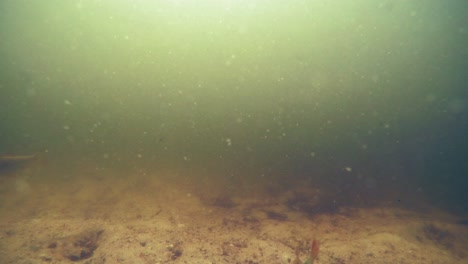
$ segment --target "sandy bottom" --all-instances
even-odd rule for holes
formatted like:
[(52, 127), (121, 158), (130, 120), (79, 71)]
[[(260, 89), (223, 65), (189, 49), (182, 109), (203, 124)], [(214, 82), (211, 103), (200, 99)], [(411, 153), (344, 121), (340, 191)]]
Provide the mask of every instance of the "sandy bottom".
[(319, 254), (315, 264), (368, 263), (468, 263), (468, 227), (453, 216), (433, 210), (418, 212), (392, 207), (355, 208), (346, 207), (335, 210), (313, 210), (319, 191), (304, 189), (290, 190), (279, 193), (263, 192), (253, 188), (237, 192), (207, 181), (191, 182), (180, 175), (142, 173), (133, 175), (116, 176), (109, 172), (75, 174), (62, 177), (38, 177), (27, 171), (0, 177), (0, 263), (208, 263), (254, 263), (282, 264), (294, 262), (297, 250), (302, 263), (308, 258), (311, 239), (319, 241)]

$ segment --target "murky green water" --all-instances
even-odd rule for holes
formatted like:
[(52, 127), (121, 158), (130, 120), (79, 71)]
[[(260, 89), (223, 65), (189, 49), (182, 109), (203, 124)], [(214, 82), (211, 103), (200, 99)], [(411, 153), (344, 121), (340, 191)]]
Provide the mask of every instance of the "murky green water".
[(85, 164), (99, 170), (113, 169), (126, 172), (175, 171), (189, 178), (207, 174), (212, 181), (222, 180), (234, 188), (243, 184), (260, 184), (274, 192), (297, 186), (318, 186), (335, 195), (338, 202), (366, 205), (379, 201), (412, 205), (414, 201), (427, 200), (446, 209), (462, 212), (467, 209), (465, 190), (468, 186), (467, 137), (467, 87), (468, 35), (467, 4), (463, 1), (298, 1), (91, 1), (43, 1), (4, 0), (0, 4), (0, 154), (17, 155), (36, 154), (58, 172), (56, 178), (65, 177)]

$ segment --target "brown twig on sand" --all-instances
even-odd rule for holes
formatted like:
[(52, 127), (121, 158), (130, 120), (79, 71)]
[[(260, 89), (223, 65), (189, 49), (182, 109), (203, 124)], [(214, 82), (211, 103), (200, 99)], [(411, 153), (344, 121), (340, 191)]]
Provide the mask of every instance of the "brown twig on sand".
[(318, 240), (317, 242), (314, 238), (311, 244), (311, 263), (313, 263), (315, 259), (317, 259), (319, 251), (319, 245)]

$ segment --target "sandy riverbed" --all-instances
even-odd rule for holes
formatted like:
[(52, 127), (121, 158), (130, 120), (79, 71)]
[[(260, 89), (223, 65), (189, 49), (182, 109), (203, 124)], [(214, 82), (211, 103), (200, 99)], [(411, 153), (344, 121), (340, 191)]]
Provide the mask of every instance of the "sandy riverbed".
[(279, 193), (272, 193), (256, 187), (246, 188), (238, 192), (221, 187), (223, 184), (200, 181), (196, 184), (182, 175), (173, 175), (169, 172), (128, 175), (114, 175), (110, 172), (82, 173), (76, 171), (68, 177), (35, 177), (36, 172), (25, 170), (1, 177), (0, 190), (0, 263), (208, 263), (253, 263), (284, 264), (293, 262), (298, 248), (302, 262), (306, 260), (311, 240), (315, 238), (321, 244), (317, 264), (362, 263), (468, 263), (468, 227), (453, 216), (434, 209), (428, 209), (415, 211), (392, 206), (356, 207), (351, 206), (339, 207), (329, 210), (320, 203), (320, 190), (311, 188), (290, 189)]

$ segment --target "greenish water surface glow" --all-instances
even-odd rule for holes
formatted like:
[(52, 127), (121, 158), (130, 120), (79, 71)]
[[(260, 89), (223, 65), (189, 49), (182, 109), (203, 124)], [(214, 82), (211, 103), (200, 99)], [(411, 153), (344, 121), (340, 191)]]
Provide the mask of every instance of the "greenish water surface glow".
[(113, 1), (3, 0), (0, 4), (0, 154), (38, 154), (47, 156), (51, 164), (63, 164), (67, 170), (89, 162), (97, 166), (130, 170), (176, 170), (194, 176), (205, 174), (227, 179), (234, 185), (239, 181), (286, 184), (319, 184), (337, 193), (374, 197), (387, 192), (426, 197), (435, 204), (460, 212), (467, 209), (468, 201), (464, 193), (468, 186), (467, 129), (468, 8), (465, 1), (348, 0), (342, 1), (203, 0), (197, 1)]

